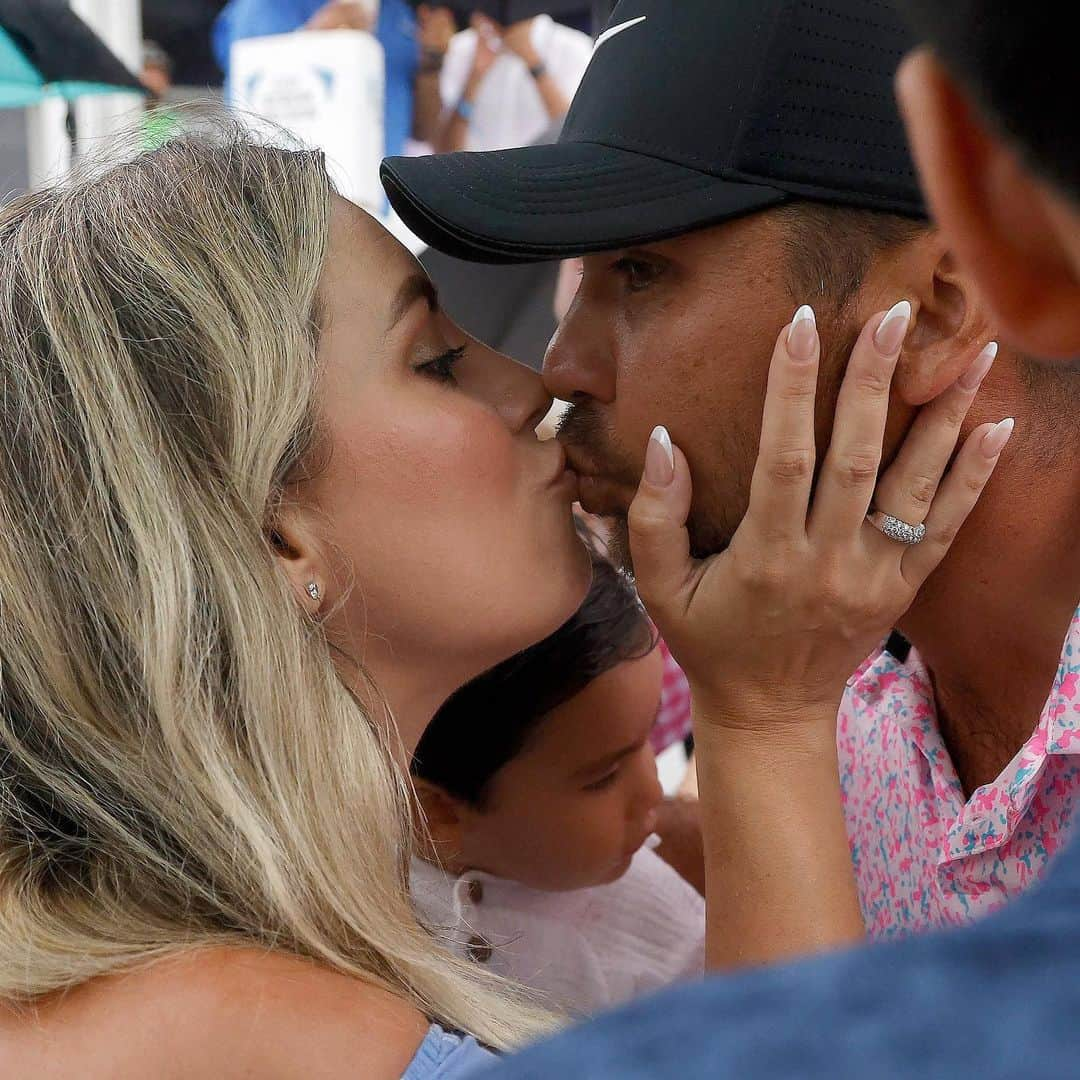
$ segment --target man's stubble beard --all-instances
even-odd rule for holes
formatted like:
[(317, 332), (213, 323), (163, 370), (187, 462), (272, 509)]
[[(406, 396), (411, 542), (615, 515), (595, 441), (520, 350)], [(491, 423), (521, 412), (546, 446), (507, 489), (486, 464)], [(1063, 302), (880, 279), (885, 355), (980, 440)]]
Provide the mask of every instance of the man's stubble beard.
[[(605, 467), (605, 476), (611, 477), (628, 489), (637, 489), (642, 468), (613, 437), (602, 419), (590, 404), (571, 404), (559, 427), (559, 438), (570, 447), (580, 448), (591, 459)], [(716, 493), (698, 485), (687, 525), (692, 557), (701, 559), (720, 553), (728, 546), (745, 509), (749, 478), (747, 472), (746, 491), (730, 492), (722, 504)], [(628, 574), (633, 575), (633, 564), (626, 512), (604, 516), (609, 527), (608, 552), (613, 562)], [(719, 454), (729, 462), (734, 458), (753, 463), (752, 447), (731, 445)], [(719, 467), (730, 472), (730, 464)]]
[[(715, 448), (714, 457), (721, 458), (711, 470), (713, 475), (737, 476), (735, 488), (724, 493), (702, 483), (702, 466), (694, 470), (695, 493), (687, 526), (692, 557), (699, 560), (724, 552), (730, 544), (748, 508), (750, 487), (760, 439), (760, 422), (750, 430), (726, 424), (724, 446)], [(559, 427), (559, 437), (570, 446), (580, 447), (594, 460), (612, 470), (609, 474), (626, 486), (636, 490), (644, 462), (639, 463), (620, 445), (590, 402), (571, 404)], [(819, 319), (824, 350), (820, 366), (818, 397), (829, 416), (834, 416), (840, 387), (848, 359), (861, 330), (849, 322), (842, 304), (839, 310), (824, 303)], [(625, 512), (606, 517), (610, 529), (608, 545), (611, 561), (632, 576), (634, 571)], [(812, 495), (827, 448), (827, 444), (818, 447)]]

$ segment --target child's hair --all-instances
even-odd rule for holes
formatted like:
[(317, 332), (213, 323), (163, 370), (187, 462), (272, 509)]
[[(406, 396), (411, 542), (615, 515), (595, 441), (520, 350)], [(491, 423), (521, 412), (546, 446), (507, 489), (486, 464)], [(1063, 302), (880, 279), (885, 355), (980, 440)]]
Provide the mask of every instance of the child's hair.
[(658, 641), (632, 587), (606, 559), (593, 556), (593, 583), (581, 608), (555, 633), (483, 674), (456, 692), (439, 710), (421, 738), (412, 761), (412, 773), (471, 805), (482, 807), (495, 773), (521, 752), (531, 735), (552, 711), (584, 690), (593, 680), (622, 663), (649, 655)]

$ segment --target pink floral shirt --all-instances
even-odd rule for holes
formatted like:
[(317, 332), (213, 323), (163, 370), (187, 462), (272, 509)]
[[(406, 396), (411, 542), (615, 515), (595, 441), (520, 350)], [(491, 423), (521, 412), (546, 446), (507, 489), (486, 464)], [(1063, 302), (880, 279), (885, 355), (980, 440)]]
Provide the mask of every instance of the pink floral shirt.
[(665, 642), (661, 638), (657, 646), (663, 658), (663, 670), (661, 694), (657, 715), (650, 737), (650, 743), (654, 753), (658, 754), (677, 742), (683, 742), (692, 731), (691, 704), (690, 690), (687, 678), (671, 654)]
[(1067, 835), (1080, 787), (1080, 609), (1072, 621), (1052, 688), (1032, 736), (995, 781), (978, 789), (966, 800), (936, 722), (935, 705), (928, 672), (914, 649), (903, 663), (884, 650), (871, 657), (850, 680), (838, 716), (838, 745), (844, 807), (861, 902), (869, 934), (882, 938), (969, 920), (988, 913), (1035, 882)]

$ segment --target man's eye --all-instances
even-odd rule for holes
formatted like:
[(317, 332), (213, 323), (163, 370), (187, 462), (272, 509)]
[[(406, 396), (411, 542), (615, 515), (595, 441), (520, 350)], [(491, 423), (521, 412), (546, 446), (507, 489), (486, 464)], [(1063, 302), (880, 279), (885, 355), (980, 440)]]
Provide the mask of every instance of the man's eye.
[(659, 275), (659, 268), (651, 263), (638, 259), (627, 257), (621, 259), (614, 263), (612, 269), (624, 278), (629, 291), (633, 292), (643, 290), (653, 283)]
[(458, 361), (465, 355), (466, 347), (464, 345), (447, 351), (431, 360), (421, 364), (416, 369), (424, 374), (443, 382), (454, 382), (454, 368)]

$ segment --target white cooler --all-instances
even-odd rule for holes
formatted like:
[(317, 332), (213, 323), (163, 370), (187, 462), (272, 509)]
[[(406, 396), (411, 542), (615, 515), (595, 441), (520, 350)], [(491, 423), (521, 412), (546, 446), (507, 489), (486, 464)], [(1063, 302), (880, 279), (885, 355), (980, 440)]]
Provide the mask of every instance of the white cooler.
[(387, 204), (377, 175), (384, 152), (384, 116), (385, 64), (383, 48), (373, 35), (362, 31), (338, 30), (322, 32), (301, 32), (235, 41), (231, 51), (231, 105), (252, 129), (274, 142), (274, 128), (283, 129), (303, 145), (325, 151), (330, 176), (343, 195), (381, 218)]

